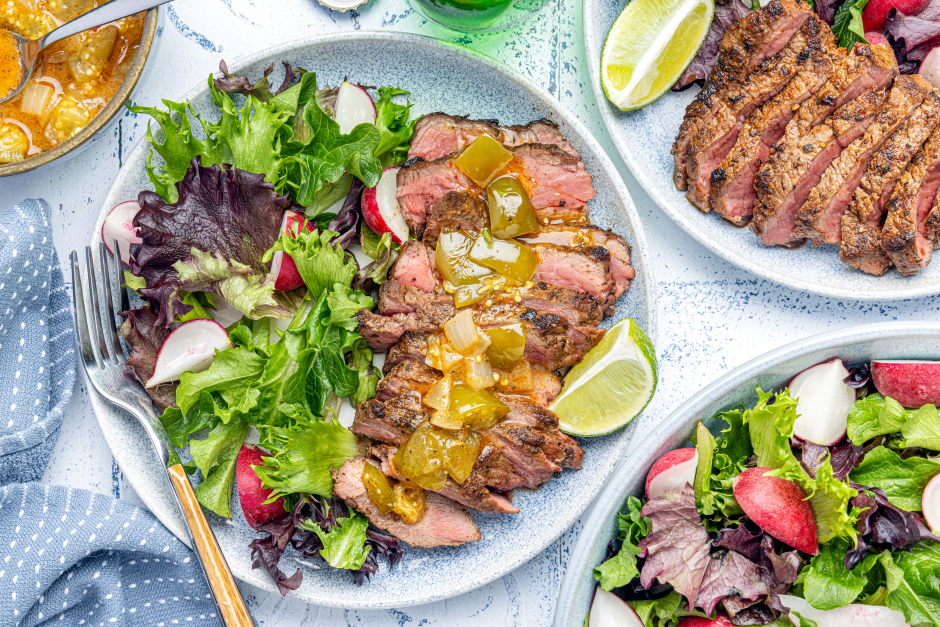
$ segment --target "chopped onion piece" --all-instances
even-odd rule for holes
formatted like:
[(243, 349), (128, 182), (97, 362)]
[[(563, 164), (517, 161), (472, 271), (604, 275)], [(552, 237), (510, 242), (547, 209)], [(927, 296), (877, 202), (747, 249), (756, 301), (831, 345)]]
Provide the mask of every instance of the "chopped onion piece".
[(453, 380), (451, 376), (444, 376), (431, 388), (425, 396), (423, 401), (425, 405), (437, 410), (445, 410), (449, 407), (450, 399), (450, 394), (453, 384)]
[(488, 361), (483, 358), (474, 358), (472, 359), (466, 359), (464, 364), (466, 384), (475, 389), (482, 389), (492, 387), (496, 384), (493, 375), (493, 371)]
[(24, 113), (31, 114), (41, 118), (44, 114), (51, 101), (54, 94), (54, 90), (51, 86), (41, 83), (35, 82), (31, 82), (24, 88), (20, 108)]
[(453, 348), (458, 352), (465, 355), (471, 352), (476, 348), (480, 341), (480, 336), (476, 328), (470, 311), (465, 309), (449, 320), (444, 323), (443, 327), (449, 341)]
[(445, 374), (448, 374), (463, 361), (463, 356), (457, 352), (438, 334), (434, 334), (428, 337), (428, 347), (425, 364), (441, 371)]

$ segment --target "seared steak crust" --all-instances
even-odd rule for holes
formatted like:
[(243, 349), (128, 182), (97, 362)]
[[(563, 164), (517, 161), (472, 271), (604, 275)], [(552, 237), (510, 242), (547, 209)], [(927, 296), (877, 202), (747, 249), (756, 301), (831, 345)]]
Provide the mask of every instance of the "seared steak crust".
[(399, 170), (397, 176), (397, 198), (405, 219), (409, 227), (416, 237), (421, 237), (424, 231), (429, 208), (439, 201), (447, 194), (453, 192), (461, 192), (477, 188), (471, 180), (453, 165), (448, 156), (431, 161), (418, 160), (406, 162)]
[(610, 269), (611, 255), (606, 248), (599, 246), (572, 248), (549, 244), (533, 244), (533, 248), (539, 256), (540, 263), (533, 277), (534, 281), (543, 281), (549, 284), (574, 290), (585, 291), (612, 313), (614, 303), (616, 299), (614, 288), (615, 284)]
[(934, 88), (922, 76), (897, 76), (884, 107), (863, 135), (847, 146), (831, 164), (796, 215), (797, 236), (811, 239), (816, 243), (838, 244), (841, 240), (841, 226), (842, 218), (867, 167), (874, 154), (883, 144), (907, 119)]
[(823, 86), (846, 52), (843, 48), (838, 47), (830, 28), (820, 28), (815, 17), (804, 24), (803, 30), (811, 33), (807, 47), (801, 55), (797, 73), (784, 89), (749, 115), (738, 134), (736, 142), (720, 164), (710, 175), (711, 194), (710, 205), (723, 219), (738, 227), (745, 226), (750, 222), (756, 197), (754, 179), (759, 167), (767, 160), (772, 146), (780, 140), (798, 107)]
[(441, 232), (461, 230), (480, 231), (489, 226), (488, 206), (482, 198), (474, 193), (468, 192), (451, 192), (446, 194), (428, 210), (427, 222), (422, 241), (430, 247), (435, 247)]
[(364, 464), (368, 463), (363, 457), (345, 462), (341, 469), (331, 471), (335, 481), (334, 493), (356, 510), (365, 515), (373, 525), (388, 532), (411, 546), (421, 548), (431, 548), (439, 546), (455, 546), (480, 540), (481, 535), (475, 525), (471, 516), (464, 507), (452, 500), (431, 492), (426, 492), (425, 514), (416, 524), (405, 524), (395, 513), (381, 514), (369, 497), (361, 480)]
[(940, 97), (933, 91), (926, 98), (924, 102), (888, 140), (872, 159), (858, 187), (855, 191), (852, 202), (842, 219), (842, 231), (840, 257), (842, 261), (867, 273), (880, 276), (893, 264), (881, 245), (882, 235), (881, 221), (885, 213), (886, 205), (907, 165), (930, 135), (940, 124)]
[[(882, 234), (882, 246), (902, 274), (906, 276), (916, 273), (930, 262), (934, 246), (935, 228), (928, 230), (927, 219), (935, 203), (935, 197), (940, 186), (940, 129), (935, 129), (927, 141), (908, 164), (887, 204), (888, 211)], [(936, 227), (933, 219), (930, 226)]]
[(811, 7), (798, 0), (773, 0), (764, 7), (747, 15), (730, 26), (724, 35), (715, 64), (701, 91), (686, 109), (685, 116), (671, 151), (675, 158), (674, 182), (677, 189), (683, 191), (687, 189), (687, 172), (686, 157), (689, 145), (700, 130), (711, 121), (721, 104), (739, 96), (737, 92), (741, 80), (767, 58), (776, 55), (788, 42), (794, 34), (812, 14)]
[(408, 157), (431, 161), (453, 154), (483, 134), (489, 135), (507, 147), (513, 147), (530, 143), (553, 145), (579, 159), (579, 155), (555, 123), (545, 118), (530, 122), (525, 125), (501, 126), (497, 120), (471, 120), (464, 116), (453, 116), (440, 112), (427, 114), (418, 120), (409, 150)]
[(385, 362), (382, 368), (383, 374), (387, 376), (396, 365), (409, 359), (424, 363), (427, 351), (427, 333), (413, 332), (408, 331), (404, 333), (399, 341), (386, 351)]
[[(897, 69), (892, 50), (884, 46), (866, 46), (857, 44), (841, 66), (814, 96), (802, 104), (796, 115), (787, 125), (785, 137), (758, 172), (755, 182), (757, 197), (751, 229), (767, 244), (791, 247), (799, 245), (804, 241), (795, 234), (795, 215), (832, 160), (836, 158), (841, 150), (865, 131), (883, 104), (885, 95), (879, 90), (895, 76)], [(863, 87), (867, 90), (856, 99)]]

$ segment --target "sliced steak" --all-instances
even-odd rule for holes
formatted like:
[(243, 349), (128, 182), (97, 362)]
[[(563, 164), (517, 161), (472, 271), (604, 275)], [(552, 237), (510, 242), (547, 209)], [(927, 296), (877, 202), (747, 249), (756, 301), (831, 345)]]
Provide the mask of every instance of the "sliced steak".
[(399, 252), (399, 257), (390, 272), (390, 278), (394, 279), (403, 285), (417, 288), (425, 292), (434, 292), (439, 285), (435, 263), (434, 250), (420, 242), (409, 240), (404, 243)]
[[(447, 479), (445, 487), (434, 492), (472, 509), (490, 513), (514, 514), (520, 511), (518, 507), (513, 506), (507, 497), (501, 494), (491, 491), (487, 487), (487, 474), (481, 470), (476, 469), (476, 463), (473, 471), (468, 475), (463, 484), (459, 484), (451, 478)], [(402, 482), (406, 482), (415, 487), (419, 487), (401, 475), (394, 463), (393, 457), (398, 451), (398, 447), (387, 445), (373, 445), (371, 449), (372, 454), (380, 460), (383, 474)], [(504, 460), (508, 466), (508, 460)]]
[(587, 219), (586, 203), (595, 197), (591, 176), (587, 173), (581, 160), (554, 146), (535, 144), (526, 144), (513, 149), (515, 159), (506, 167), (509, 171), (518, 173), (529, 197), (529, 201), (532, 208), (540, 218), (555, 219)]
[(395, 365), (391, 369), (377, 385), (375, 398), (381, 401), (386, 401), (399, 395), (404, 390), (408, 389), (418, 392), (423, 398), (439, 380), (443, 376), (441, 372), (427, 365), (421, 360), (406, 359)]
[(840, 244), (842, 218), (872, 158), (885, 142), (909, 117), (933, 89), (932, 85), (921, 76), (897, 76), (890, 91), (885, 105), (865, 133), (847, 146), (831, 164), (796, 215), (796, 236), (810, 239), (815, 243)]
[[(813, 59), (822, 50), (821, 39), (825, 39), (830, 50), (834, 50), (837, 45), (830, 28), (817, 18), (813, 17), (805, 22), (802, 27), (779, 53), (763, 61), (754, 71), (743, 78), (738, 89), (738, 96), (721, 104), (710, 122), (701, 129), (689, 145), (686, 156), (688, 185), (687, 200), (694, 206), (704, 212), (710, 211), (710, 199), (713, 173), (735, 145), (746, 118), (758, 107), (781, 92), (801, 70), (803, 66), (813, 64)], [(831, 58), (827, 51), (821, 54)], [(820, 37), (820, 33), (825, 33), (826, 37)]]
[[(786, 127), (799, 106), (823, 86), (846, 53), (845, 49), (838, 47), (830, 30), (827, 26), (818, 36), (811, 38), (796, 75), (781, 92), (752, 112), (745, 120), (734, 145), (719, 165), (710, 175), (710, 207), (725, 220), (738, 227), (746, 226), (750, 222), (756, 197), (754, 179), (759, 167), (766, 161), (772, 147), (783, 135)], [(814, 19), (804, 23), (804, 30), (818, 22)]]
[(510, 304), (515, 302), (515, 296), (519, 297), (519, 305), (543, 313), (554, 314), (566, 319), (571, 325), (596, 325), (604, 318), (604, 308), (590, 295), (582, 291), (558, 287), (539, 280), (528, 286), (520, 287), (493, 298), (494, 303)]
[(916, 273), (930, 262), (934, 245), (934, 233), (928, 232), (927, 218), (933, 208), (940, 183), (940, 128), (937, 128), (906, 167), (887, 205), (887, 215), (882, 233), (882, 246), (899, 271), (906, 276)]
[[(586, 219), (586, 202), (595, 197), (591, 178), (579, 159), (554, 146), (538, 144), (526, 144), (511, 149), (515, 157), (506, 170), (517, 175), (527, 192), (530, 204), (538, 215), (547, 219)], [(403, 165), (397, 174), (397, 198), (406, 220), (417, 238), (423, 235), (429, 210), (447, 194), (453, 192), (473, 191), (482, 197), (483, 192), (454, 165), (449, 156), (432, 161), (410, 161)]]
[(432, 309), (422, 309), (415, 312), (406, 314), (402, 313), (386, 316), (373, 313), (364, 309), (359, 311), (357, 315), (358, 319), (357, 330), (364, 339), (368, 346), (374, 350), (385, 350), (394, 345), (407, 331), (425, 332), (436, 331), (448, 320), (455, 315), (456, 311), (451, 301), (450, 307), (442, 306)]
[(892, 80), (897, 70), (893, 52), (885, 46), (868, 46), (858, 44), (823, 87), (816, 94), (801, 105), (794, 118), (788, 123), (783, 140), (759, 169), (755, 182), (757, 196), (751, 228), (766, 244), (793, 247), (803, 243), (795, 234), (795, 215), (830, 164), (843, 148), (860, 136), (868, 127), (884, 101), (884, 93), (879, 90)]
[(673, 145), (671, 152), (675, 157), (674, 182), (677, 189), (683, 191), (687, 189), (687, 168), (686, 157), (689, 146), (700, 130), (710, 123), (722, 104), (740, 97), (738, 89), (742, 80), (766, 59), (779, 53), (812, 14), (811, 6), (797, 0), (772, 0), (766, 6), (747, 15), (730, 26), (723, 37), (715, 63), (701, 91), (687, 107), (683, 121)]
[(405, 332), (399, 341), (387, 351), (383, 368), (383, 374), (386, 375), (398, 364), (408, 359), (418, 361), (424, 363), (427, 351), (427, 333), (409, 332)]
[(428, 210), (427, 222), (422, 241), (427, 245), (433, 248), (436, 244), (440, 233), (445, 231), (468, 230), (480, 232), (489, 225), (488, 206), (484, 199), (474, 193), (468, 192), (452, 192), (445, 195)]
[(514, 423), (522, 424), (539, 432), (543, 439), (539, 445), (541, 449), (552, 462), (564, 468), (580, 469), (584, 454), (577, 441), (558, 430), (558, 416), (525, 396), (497, 394), (500, 400), (510, 407), (510, 413), (490, 431), (497, 430), (502, 434), (509, 433), (514, 427), (508, 426)]
[(407, 314), (430, 308), (448, 307), (453, 310), (453, 297), (442, 290), (429, 293), (416, 288), (403, 285), (394, 279), (390, 279), (383, 283), (379, 291), (378, 309), (382, 315), (393, 315), (399, 313)]
[(840, 257), (842, 261), (867, 273), (880, 276), (893, 264), (881, 245), (882, 235), (881, 223), (885, 213), (886, 205), (907, 165), (930, 135), (940, 124), (940, 97), (935, 93), (930, 93), (924, 102), (888, 140), (872, 159), (842, 220), (842, 229)]
[(575, 157), (581, 158), (554, 123), (544, 118), (520, 126), (500, 126), (497, 120), (471, 120), (464, 116), (453, 116), (439, 112), (426, 115), (418, 120), (409, 150), (408, 157), (432, 161), (459, 151), (465, 146), (483, 134), (489, 135), (504, 145), (510, 147), (531, 143), (554, 145)]
[(350, 429), (353, 433), (387, 444), (399, 445), (408, 439), (422, 421), (426, 421), (429, 417), (422, 403), (421, 393), (404, 387), (399, 394), (385, 401), (376, 398), (359, 404), (356, 409), (354, 421)]
[(518, 238), (530, 244), (545, 243), (572, 247), (601, 246), (607, 249), (610, 254), (610, 270), (615, 282), (615, 298), (619, 298), (629, 287), (629, 282), (635, 278), (636, 272), (630, 262), (630, 247), (623, 238), (612, 231), (589, 225), (565, 224), (561, 225), (545, 225), (535, 232), (523, 236)]
[(416, 524), (405, 524), (395, 513), (381, 514), (369, 497), (361, 480), (362, 472), (366, 461), (360, 458), (347, 461), (340, 470), (331, 470), (335, 482), (334, 493), (356, 510), (365, 515), (374, 526), (387, 532), (412, 546), (420, 548), (431, 548), (439, 546), (455, 546), (480, 540), (481, 536), (473, 521), (472, 517), (463, 506), (438, 494), (426, 491), (425, 514)]
[(611, 312), (615, 301), (615, 283), (610, 270), (611, 255), (606, 248), (599, 246), (573, 248), (551, 244), (536, 244), (532, 246), (541, 260), (533, 277), (533, 281), (543, 281), (549, 284), (570, 289), (586, 292)]

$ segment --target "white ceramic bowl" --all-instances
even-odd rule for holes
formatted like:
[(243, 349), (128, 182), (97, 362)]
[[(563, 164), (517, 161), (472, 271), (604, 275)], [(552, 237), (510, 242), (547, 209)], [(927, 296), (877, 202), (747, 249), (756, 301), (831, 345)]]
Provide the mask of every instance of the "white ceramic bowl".
[(891, 322), (845, 328), (797, 341), (765, 354), (737, 368), (703, 389), (673, 412), (658, 428), (639, 445), (615, 474), (598, 499), (569, 558), (554, 615), (554, 627), (576, 627), (581, 625), (589, 609), (595, 583), (592, 570), (604, 559), (607, 545), (618, 534), (616, 515), (629, 495), (641, 496), (649, 468), (661, 455), (686, 443), (700, 420), (709, 418), (721, 411), (742, 405), (750, 407), (757, 401), (756, 385), (765, 390), (782, 387), (793, 376), (808, 367), (832, 357), (838, 357), (851, 364), (877, 359), (940, 359), (940, 322)]

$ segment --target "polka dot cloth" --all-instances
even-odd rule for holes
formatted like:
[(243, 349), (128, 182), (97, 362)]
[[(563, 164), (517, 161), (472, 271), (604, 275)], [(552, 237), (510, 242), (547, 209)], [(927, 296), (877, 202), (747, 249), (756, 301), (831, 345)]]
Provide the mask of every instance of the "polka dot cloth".
[[(70, 302), (52, 240), (49, 205), (43, 201), (27, 200), (5, 212), (0, 219), (0, 485), (36, 480), (42, 475), (57, 439), (64, 412), (71, 397), (76, 367)], [(0, 608), (6, 607), (5, 600), (0, 600)]]
[(90, 492), (31, 483), (0, 487), (0, 627), (68, 626), (109, 627), (170, 627), (178, 625), (221, 626), (213, 600), (193, 554), (148, 512), (124, 502)]

